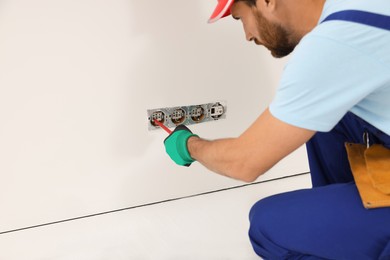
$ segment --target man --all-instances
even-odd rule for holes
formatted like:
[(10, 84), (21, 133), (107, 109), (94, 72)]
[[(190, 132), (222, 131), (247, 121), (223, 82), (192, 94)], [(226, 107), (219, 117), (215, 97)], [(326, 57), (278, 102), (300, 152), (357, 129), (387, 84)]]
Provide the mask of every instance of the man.
[[(229, 14), (242, 22), (247, 40), (266, 47), (274, 57), (283, 57), (294, 52), (283, 73), (275, 99), (253, 124), (238, 138), (223, 139), (211, 141), (202, 139), (192, 134), (188, 128), (180, 125), (164, 142), (168, 153), (176, 163), (187, 166), (196, 160), (214, 172), (233, 178), (249, 182), (253, 181), (294, 150), (306, 143), (310, 166), (313, 188), (276, 195), (259, 201), (251, 210), (249, 235), (255, 252), (264, 259), (299, 259), (303, 258), (318, 259), (390, 259), (390, 198), (388, 178), (390, 174), (390, 80), (390, 2), (386, 0), (238, 0), (221, 0), (209, 21), (213, 22)], [(373, 184), (378, 173), (379, 182), (384, 187), (380, 192), (366, 183), (359, 184), (358, 179), (367, 180), (366, 169), (380, 168), (379, 172), (371, 172)], [(380, 159), (371, 159), (371, 148), (380, 149)], [(379, 198), (373, 200), (371, 195), (378, 192)]]

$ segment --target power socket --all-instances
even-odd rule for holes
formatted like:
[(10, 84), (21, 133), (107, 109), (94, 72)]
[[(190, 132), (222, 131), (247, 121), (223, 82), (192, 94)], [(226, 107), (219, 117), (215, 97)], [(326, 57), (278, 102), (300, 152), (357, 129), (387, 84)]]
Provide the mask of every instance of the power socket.
[(157, 120), (169, 128), (174, 128), (179, 125), (188, 125), (200, 123), (205, 122), (214, 121), (226, 118), (226, 112), (227, 110), (226, 101), (219, 101), (211, 103), (196, 105), (191, 105), (175, 107), (171, 107), (151, 109), (147, 109), (148, 121), (148, 130), (156, 130), (161, 128), (153, 120)]

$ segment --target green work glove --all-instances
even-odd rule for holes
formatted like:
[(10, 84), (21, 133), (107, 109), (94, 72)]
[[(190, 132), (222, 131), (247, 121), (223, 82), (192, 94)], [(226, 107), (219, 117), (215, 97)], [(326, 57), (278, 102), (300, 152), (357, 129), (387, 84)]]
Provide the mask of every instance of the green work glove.
[(187, 144), (188, 139), (193, 136), (197, 136), (190, 131), (187, 127), (183, 125), (178, 125), (175, 129), (164, 141), (164, 146), (165, 144), (166, 151), (172, 160), (177, 164), (183, 166), (188, 166), (192, 165), (190, 164), (195, 161), (190, 155), (188, 151)]

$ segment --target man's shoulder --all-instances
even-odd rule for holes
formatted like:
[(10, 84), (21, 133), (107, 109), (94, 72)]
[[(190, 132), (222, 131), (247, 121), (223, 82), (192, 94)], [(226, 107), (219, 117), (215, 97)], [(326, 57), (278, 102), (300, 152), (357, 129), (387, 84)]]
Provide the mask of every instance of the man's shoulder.
[[(318, 25), (309, 33), (301, 41), (305, 49), (315, 48), (319, 52), (324, 52), (324, 48), (333, 48), (332, 53), (349, 51), (361, 56), (368, 56), (372, 59), (390, 68), (390, 44), (390, 31), (385, 29), (362, 23), (339, 20), (321, 22), (327, 17), (333, 13), (346, 10), (357, 10), (389, 16), (390, 20), (390, 1), (386, 0), (377, 0), (369, 1), (357, 0), (353, 1), (337, 0), (328, 0), (325, 6)], [(328, 44), (332, 42), (335, 44)]]
[(369, 0), (371, 1), (363, 0), (326, 0), (319, 22), (320, 23), (329, 15), (336, 12), (346, 10), (359, 10), (369, 12), (377, 13), (385, 15), (390, 15), (390, 1), (386, 0)]

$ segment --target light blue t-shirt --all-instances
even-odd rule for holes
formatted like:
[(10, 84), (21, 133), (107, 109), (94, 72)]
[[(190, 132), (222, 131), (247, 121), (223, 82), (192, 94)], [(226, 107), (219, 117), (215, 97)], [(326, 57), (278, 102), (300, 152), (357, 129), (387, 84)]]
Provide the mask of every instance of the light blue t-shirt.
[(324, 7), (319, 23), (311, 32), (304, 37), (295, 49), (291, 58), (285, 68), (275, 98), (270, 106), (270, 112), (277, 118), (287, 123), (307, 129), (324, 132), (330, 131), (349, 110), (353, 113), (387, 134), (390, 135), (390, 31), (352, 22), (340, 21), (328, 21), (320, 24), (329, 14), (344, 10), (361, 10), (390, 16), (390, 0), (327, 0)]

